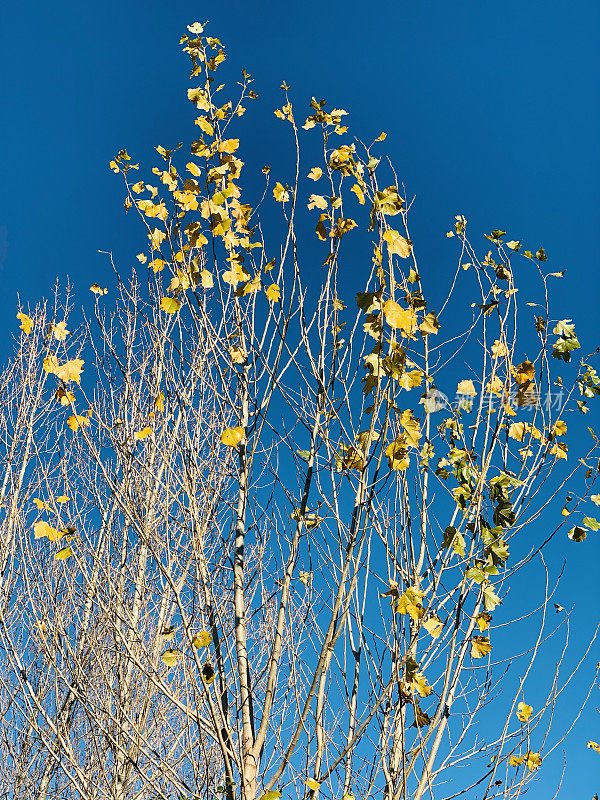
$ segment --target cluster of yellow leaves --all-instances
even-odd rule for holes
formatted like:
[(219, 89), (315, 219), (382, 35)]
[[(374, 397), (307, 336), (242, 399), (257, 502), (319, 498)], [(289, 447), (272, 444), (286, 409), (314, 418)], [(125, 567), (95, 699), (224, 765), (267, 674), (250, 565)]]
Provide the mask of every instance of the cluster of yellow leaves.
[(509, 765), (516, 767), (525, 764), (530, 771), (534, 771), (541, 766), (542, 760), (539, 753), (528, 750), (524, 756), (511, 756), (508, 760)]
[(46, 372), (54, 374), (66, 383), (73, 381), (79, 384), (84, 362), (82, 359), (76, 359), (70, 360), (65, 363), (60, 365), (56, 356), (50, 355), (43, 359), (43, 367)]

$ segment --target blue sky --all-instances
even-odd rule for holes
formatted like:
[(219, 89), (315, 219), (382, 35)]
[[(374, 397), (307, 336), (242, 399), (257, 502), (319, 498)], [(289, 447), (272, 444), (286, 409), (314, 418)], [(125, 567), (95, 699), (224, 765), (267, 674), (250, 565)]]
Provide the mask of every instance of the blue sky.
[[(600, 6), (592, 0), (565, 3), (506, 0), (494, 3), (487, 0), (370, 2), (305, 0), (294, 4), (267, 2), (214, 4), (128, 0), (81, 4), (69, 0), (56, 4), (29, 2), (4, 4), (0, 14), (1, 100), (4, 120), (0, 130), (0, 250), (2, 356), (7, 353), (15, 326), (17, 295), (27, 304), (49, 293), (55, 281), (69, 277), (84, 295), (91, 282), (108, 283), (107, 263), (97, 250), (113, 250), (121, 267), (130, 269), (142, 242), (138, 227), (123, 214), (120, 184), (106, 166), (117, 150), (126, 146), (136, 160), (147, 161), (155, 144), (169, 145), (192, 138), (190, 108), (186, 100), (187, 68), (177, 41), (188, 22), (210, 19), (211, 31), (227, 44), (229, 61), (253, 74), (265, 116), (255, 107), (245, 123), (252, 135), (252, 153), (256, 163), (286, 163), (287, 150), (276, 150), (272, 110), (279, 101), (282, 78), (292, 85), (294, 102), (303, 108), (314, 94), (350, 111), (353, 131), (367, 140), (386, 130), (385, 152), (389, 152), (409, 193), (417, 195), (411, 231), (425, 272), (440, 279), (455, 265), (455, 247), (444, 236), (457, 212), (468, 217), (472, 236), (500, 227), (533, 250), (543, 244), (555, 270), (567, 268), (567, 279), (561, 284), (558, 317), (575, 318), (587, 353), (598, 345), (600, 165), (600, 90), (596, 75)], [(567, 587), (577, 587), (584, 613), (598, 609), (589, 562), (599, 547), (588, 539), (585, 548), (568, 549)], [(570, 771), (561, 796), (591, 797), (600, 784), (600, 756), (578, 749), (575, 772)], [(599, 737), (600, 721), (594, 713), (588, 719), (597, 732), (583, 728), (580, 739)]]

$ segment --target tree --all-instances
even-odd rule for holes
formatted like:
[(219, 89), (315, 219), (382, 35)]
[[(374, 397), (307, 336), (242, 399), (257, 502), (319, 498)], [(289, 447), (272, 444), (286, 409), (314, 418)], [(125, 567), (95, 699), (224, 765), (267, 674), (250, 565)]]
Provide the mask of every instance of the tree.
[[(552, 319), (546, 255), (492, 230), (484, 256), (468, 241), (466, 219), (459, 214), (449, 235), (459, 243), (459, 257), (446, 300), (437, 312), (429, 307), (409, 229), (409, 201), (391, 165), (376, 155), (384, 134), (368, 146), (348, 134), (345, 111), (314, 100), (301, 131), (285, 84), (283, 105), (274, 111), (293, 139), (297, 158), (291, 186), (265, 174), (263, 195), (252, 205), (242, 193), (238, 119), (257, 96), (245, 70), (238, 99), (221, 103), (213, 79), (225, 57), (224, 45), (195, 22), (180, 41), (192, 64), (190, 98), (201, 134), (191, 145), (191, 161), (160, 145), (151, 185), (124, 149), (109, 164), (125, 183), (125, 210), (136, 212), (148, 235), (139, 270), (127, 279), (115, 268), (116, 290), (93, 284), (94, 308), (76, 328), (70, 320), (75, 300), (69, 290), (20, 317), (21, 331), (14, 357), (2, 375), (2, 592), (1, 596), (3, 795), (12, 798), (195, 798), (362, 797), (517, 797), (569, 731), (577, 715), (551, 736), (553, 710), (575, 671), (563, 666), (569, 611), (548, 614), (557, 587), (542, 553), (558, 535), (579, 542), (600, 525), (588, 512), (598, 474), (597, 437), (574, 459), (566, 441), (583, 442), (573, 409), (585, 414), (600, 385), (590, 357), (574, 362), (581, 348), (571, 319)], [(528, 702), (536, 661), (551, 646), (558, 662), (542, 700)], [(342, 268), (348, 257), (372, 264), (354, 304)], [(540, 302), (521, 304), (517, 283), (525, 268), (538, 274)], [(301, 137), (319, 138), (320, 166), (301, 167)], [(511, 586), (536, 588), (536, 599), (506, 599)], [(438, 388), (457, 380), (457, 399), (451, 402)], [(317, 257), (322, 269), (301, 267)]]

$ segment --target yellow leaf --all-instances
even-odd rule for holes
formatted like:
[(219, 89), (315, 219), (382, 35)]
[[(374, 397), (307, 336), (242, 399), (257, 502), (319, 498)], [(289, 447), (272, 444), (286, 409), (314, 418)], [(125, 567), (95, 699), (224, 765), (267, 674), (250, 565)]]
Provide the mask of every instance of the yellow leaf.
[(423, 626), (432, 637), (433, 639), (437, 639), (441, 634), (443, 628), (443, 624), (441, 620), (437, 615), (434, 614), (424, 621)]
[(308, 585), (311, 580), (312, 574), (312, 573), (305, 571), (300, 571), (299, 574), (299, 579), (302, 584), (306, 586)]
[(56, 390), (55, 399), (60, 402), (63, 406), (67, 406), (74, 402), (75, 398), (73, 392), (67, 391), (62, 387)]
[(409, 335), (413, 333), (417, 326), (417, 316), (413, 308), (404, 309), (397, 303), (390, 299), (384, 303), (383, 310), (387, 322), (393, 328), (402, 330), (405, 334)]
[(33, 502), (36, 506), (38, 510), (52, 510), (52, 507), (49, 505), (44, 501), (38, 498), (33, 498)]
[(314, 208), (317, 208), (321, 210), (327, 209), (328, 205), (327, 200), (322, 196), (314, 194), (311, 194), (309, 198), (308, 209), (311, 210)]
[(267, 297), (272, 303), (279, 302), (280, 298), (280, 290), (278, 284), (272, 284), (266, 289), (265, 293)]
[(212, 637), (209, 631), (202, 630), (193, 637), (192, 644), (196, 649), (203, 647), (207, 647), (212, 643)]
[(532, 706), (527, 705), (523, 702), (519, 702), (518, 707), (516, 714), (518, 718), (522, 722), (527, 722), (530, 718), (532, 714), (533, 710)]
[(364, 206), (365, 200), (364, 193), (359, 183), (352, 186), (351, 190), (356, 196), (360, 204)]
[(511, 766), (516, 767), (521, 765), (524, 764), (525, 760), (524, 756), (511, 756), (508, 760), (508, 764)]
[(484, 636), (474, 636), (471, 641), (471, 656), (476, 659), (481, 658), (490, 653), (492, 646), (488, 637)]
[(147, 256), (145, 254), (141, 253), (139, 254), (137, 254), (136, 258), (140, 263), (145, 264), (147, 260)]
[(139, 194), (144, 191), (145, 186), (143, 181), (139, 181), (131, 186), (132, 191), (136, 193), (137, 194)]
[(407, 442), (405, 437), (402, 436), (391, 442), (385, 450), (385, 454), (388, 459), (389, 468), (392, 470), (404, 471), (410, 466), (410, 461)]
[(178, 312), (181, 306), (181, 301), (176, 298), (167, 297), (163, 297), (160, 302), (160, 309), (169, 314), (173, 314)]
[(33, 323), (32, 319), (23, 313), (19, 312), (16, 316), (21, 322), (20, 328), (26, 335), (30, 334)]
[(386, 139), (387, 135), (387, 133), (386, 132), (382, 132), (374, 141), (379, 142), (379, 141), (383, 141)]
[(595, 751), (600, 754), (600, 746), (599, 744), (595, 742), (590, 740), (587, 744), (587, 748), (593, 749)]
[(242, 348), (238, 346), (230, 347), (229, 354), (232, 363), (243, 364), (247, 356), (246, 352)]
[(207, 289), (213, 288), (214, 284), (214, 279), (212, 273), (206, 269), (203, 269), (200, 273), (201, 282), (202, 288)]
[(529, 770), (532, 771), (536, 770), (541, 765), (542, 761), (540, 754), (536, 752), (527, 751), (525, 758), (526, 763)]
[(503, 382), (498, 376), (494, 376), (486, 385), (486, 391), (497, 395), (501, 395), (503, 390)]
[(313, 779), (308, 779), (306, 782), (306, 786), (310, 789), (316, 791), (320, 788), (320, 782)]
[(82, 359), (76, 359), (70, 360), (60, 365), (56, 357), (52, 355), (45, 358), (43, 362), (43, 367), (46, 372), (55, 374), (60, 379), (66, 383), (73, 381), (79, 384), (84, 362)]
[(74, 433), (81, 427), (89, 426), (90, 422), (89, 418), (85, 416), (75, 414), (70, 416), (67, 420), (67, 425)]
[(491, 348), (492, 355), (497, 358), (500, 358), (508, 355), (508, 349), (505, 344), (499, 341), (500, 340), (495, 340)]
[(177, 665), (179, 658), (180, 654), (178, 650), (174, 649), (168, 649), (161, 654), (161, 659), (165, 665), (169, 667), (173, 667)]
[(323, 173), (322, 174), (322, 169), (318, 167), (313, 167), (310, 171), (307, 177), (308, 177), (314, 181), (315, 181), (319, 180)]
[(52, 332), (55, 338), (60, 341), (64, 341), (71, 332), (66, 328), (66, 320), (58, 323), (51, 326)]
[(411, 242), (398, 232), (392, 229), (388, 229), (383, 235), (384, 240), (387, 242), (389, 255), (396, 254), (404, 258), (408, 258), (411, 251)]
[(273, 194), (276, 201), (284, 203), (289, 200), (289, 193), (283, 186), (280, 182), (277, 182), (273, 190)]
[(480, 631), (483, 632), (488, 628), (492, 618), (491, 614), (487, 612), (482, 612), (477, 616), (476, 621)]
[(97, 295), (106, 295), (108, 291), (107, 287), (103, 289), (96, 283), (95, 283), (90, 286), (90, 291), (91, 291)]
[(535, 367), (533, 363), (529, 361), (524, 361), (516, 367), (515, 375), (514, 376), (517, 383), (522, 384), (535, 380)]
[(226, 153), (230, 154), (235, 152), (239, 147), (239, 139), (229, 139), (223, 141), (218, 144), (218, 151), (222, 153)]
[(202, 670), (202, 678), (205, 683), (209, 685), (214, 681), (215, 677), (215, 673), (213, 668), (211, 664), (208, 662), (203, 665)]
[(186, 167), (190, 173), (196, 177), (200, 176), (201, 174), (201, 169), (193, 162), (187, 162)]
[(159, 250), (162, 243), (166, 239), (166, 234), (158, 228), (153, 228), (148, 235), (148, 236), (152, 250)]
[(417, 447), (419, 446), (419, 441), (421, 433), (418, 419), (414, 418), (411, 411), (408, 409), (401, 413), (399, 420), (403, 428), (406, 435), (406, 439), (408, 446)]
[(69, 498), (65, 495), (61, 495), (54, 499), (59, 503), (62, 504), (69, 502)]
[(519, 441), (524, 441), (525, 436), (529, 429), (528, 424), (524, 422), (515, 422), (510, 425), (508, 433), (509, 437), (513, 438)]
[(56, 541), (60, 539), (62, 535), (59, 530), (51, 526), (45, 521), (39, 521), (33, 524), (34, 534), (34, 538), (37, 539), (45, 537), (48, 537), (50, 541)]
[(417, 369), (418, 370), (404, 371), (400, 377), (398, 382), (401, 387), (407, 390), (420, 386), (423, 378), (423, 373)]
[(559, 419), (553, 426), (551, 430), (552, 435), (557, 436), (561, 436), (567, 434), (567, 426), (565, 422)]
[(357, 223), (353, 220), (349, 218), (344, 218), (340, 217), (337, 221), (335, 226), (331, 232), (330, 235), (331, 238), (341, 238), (347, 233), (356, 227), (357, 227)]
[(153, 431), (152, 427), (146, 426), (141, 430), (134, 433), (134, 439), (138, 440), (142, 440), (148, 437)]
[(472, 396), (476, 396), (477, 393), (472, 380), (463, 380), (458, 383), (457, 390), (457, 394)]
[(227, 446), (234, 448), (237, 447), (244, 437), (244, 427), (227, 427), (222, 433), (220, 437), (221, 442)]
[(282, 797), (282, 793), (279, 791), (272, 790), (263, 794), (258, 800), (278, 800)]
[(198, 34), (202, 33), (204, 29), (202, 25), (198, 22), (196, 22), (191, 25), (187, 26), (187, 30), (194, 34)]
[(55, 559), (60, 560), (64, 560), (68, 558), (73, 555), (73, 550), (71, 546), (66, 546), (58, 551), (55, 555)]
[(160, 413), (164, 413), (164, 404), (165, 396), (162, 390), (155, 398), (153, 403), (153, 407)]

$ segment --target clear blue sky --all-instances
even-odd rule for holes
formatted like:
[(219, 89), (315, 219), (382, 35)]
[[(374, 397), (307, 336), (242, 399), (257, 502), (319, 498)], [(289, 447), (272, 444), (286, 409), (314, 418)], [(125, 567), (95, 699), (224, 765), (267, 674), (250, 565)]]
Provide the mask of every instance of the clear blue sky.
[[(543, 244), (555, 269), (566, 268), (568, 279), (561, 284), (561, 317), (576, 318), (588, 352), (598, 344), (600, 177), (600, 112), (597, 53), (600, 42), (600, 5), (594, 0), (555, 1), (511, 0), (407, 0), (264, 2), (195, 3), (128, 0), (79, 3), (65, 0), (58, 3), (36, 2), (3, 3), (0, 13), (0, 59), (2, 124), (0, 128), (0, 324), (4, 357), (14, 330), (17, 293), (27, 304), (50, 292), (56, 278), (70, 277), (83, 293), (92, 282), (108, 282), (106, 263), (96, 250), (113, 250), (122, 267), (129, 269), (140, 244), (139, 228), (123, 214), (120, 184), (106, 164), (122, 146), (144, 162), (156, 144), (171, 145), (192, 136), (187, 100), (187, 66), (177, 42), (187, 23), (210, 20), (212, 32), (228, 45), (228, 60), (252, 73), (270, 119), (263, 130), (258, 111), (251, 120), (255, 160), (262, 165), (287, 155), (272, 151), (272, 110), (280, 98), (279, 85), (286, 78), (299, 108), (316, 95), (352, 112), (353, 131), (367, 138), (387, 130), (386, 145), (410, 194), (417, 194), (412, 231), (424, 271), (441, 276), (455, 264), (455, 250), (444, 236), (456, 212), (468, 217), (472, 234), (502, 228), (534, 249)], [(577, 772), (570, 771), (561, 798), (589, 798), (600, 789), (600, 756), (579, 749), (581, 740), (600, 737), (600, 717), (593, 713), (578, 739)], [(586, 547), (569, 550), (568, 586), (576, 587), (585, 610), (597, 616), (598, 604), (589, 562), (598, 555), (598, 544), (587, 542)], [(543, 784), (532, 791), (542, 800), (553, 795)]]

